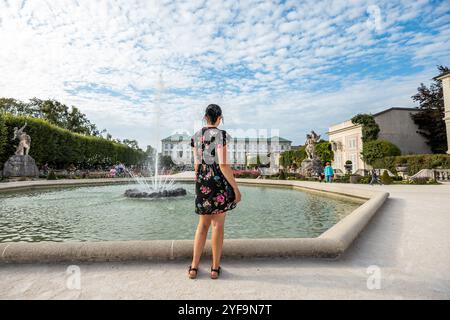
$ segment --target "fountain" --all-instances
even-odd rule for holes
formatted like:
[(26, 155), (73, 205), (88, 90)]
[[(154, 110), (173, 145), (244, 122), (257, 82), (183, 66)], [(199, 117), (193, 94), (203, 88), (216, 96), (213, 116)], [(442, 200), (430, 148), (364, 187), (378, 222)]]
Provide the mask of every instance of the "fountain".
[(158, 151), (158, 145), (160, 141), (159, 128), (160, 116), (161, 110), (160, 106), (161, 102), (161, 95), (164, 87), (162, 76), (160, 73), (157, 89), (156, 102), (156, 122), (155, 120), (157, 146), (155, 150), (154, 173), (150, 180), (150, 184), (148, 181), (149, 179), (145, 177), (137, 175), (125, 168), (125, 172), (132, 177), (139, 186), (139, 188), (127, 189), (124, 194), (126, 197), (135, 198), (162, 198), (182, 196), (186, 195), (187, 193), (185, 189), (180, 187), (176, 187), (174, 178), (159, 175)]

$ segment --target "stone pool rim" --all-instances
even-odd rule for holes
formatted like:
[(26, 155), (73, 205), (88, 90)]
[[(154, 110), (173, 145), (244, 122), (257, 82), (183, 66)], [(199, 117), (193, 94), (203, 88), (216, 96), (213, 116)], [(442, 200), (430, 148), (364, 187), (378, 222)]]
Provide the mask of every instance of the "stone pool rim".
[[(224, 239), (223, 257), (268, 257), (293, 256), (327, 258), (338, 258), (355, 240), (390, 195), (385, 191), (363, 189), (351, 184), (329, 184), (314, 182), (286, 180), (252, 179), (237, 179), (239, 184), (255, 186), (286, 187), (302, 191), (324, 193), (331, 196), (347, 197), (365, 201), (361, 205), (329, 229), (316, 238), (279, 238), (257, 239)], [(125, 241), (76, 242), (38, 242), (34, 243), (18, 242), (10, 242), (0, 243), (0, 263), (43, 263), (66, 262), (86, 262), (168, 260), (190, 258), (192, 254), (193, 240), (129, 240)], [(0, 183), (0, 193), (31, 190), (39, 190), (53, 188), (91, 186), (133, 182), (133, 179), (121, 178), (107, 179), (82, 179), (23, 181)], [(211, 252), (209, 239), (205, 245), (204, 256), (210, 256)], [(192, 177), (175, 177), (176, 181), (185, 182), (193, 181)]]

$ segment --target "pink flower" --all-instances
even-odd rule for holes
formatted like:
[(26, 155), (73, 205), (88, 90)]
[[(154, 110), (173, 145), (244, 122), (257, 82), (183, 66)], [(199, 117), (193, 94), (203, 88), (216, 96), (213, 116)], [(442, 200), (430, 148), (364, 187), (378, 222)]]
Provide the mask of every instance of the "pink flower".
[(201, 187), (201, 192), (204, 194), (206, 194), (210, 192), (210, 189), (208, 187), (204, 186)]
[(216, 197), (217, 202), (222, 203), (225, 201), (225, 197), (221, 194)]

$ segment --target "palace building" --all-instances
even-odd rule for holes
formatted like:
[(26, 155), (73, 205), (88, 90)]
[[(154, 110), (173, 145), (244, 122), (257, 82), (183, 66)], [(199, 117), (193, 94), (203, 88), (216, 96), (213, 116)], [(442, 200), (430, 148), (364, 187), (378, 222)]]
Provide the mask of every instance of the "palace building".
[[(232, 137), (228, 134), (227, 142), (228, 160), (234, 169), (245, 169), (248, 164), (254, 164), (258, 161), (261, 165), (270, 167), (276, 171), (279, 166), (279, 157), (282, 151), (290, 150), (292, 141), (286, 139), (278, 136), (253, 138), (247, 137), (243, 138), (239, 137)], [(192, 155), (192, 150), (190, 144), (191, 136), (185, 133), (176, 133), (161, 140), (163, 156), (171, 156), (173, 161), (178, 165), (187, 167), (192, 166), (193, 162)]]
[[(375, 121), (378, 125), (380, 129), (378, 139), (389, 141), (397, 146), (401, 150), (402, 154), (423, 154), (432, 153), (426, 142), (425, 138), (417, 132), (418, 128), (411, 117), (411, 114), (417, 112), (419, 109), (411, 108), (403, 108), (393, 107), (372, 115)], [(328, 132), (329, 140), (333, 148), (334, 154), (333, 168), (345, 172), (345, 165), (346, 161), (352, 161), (352, 171), (355, 172), (359, 170), (366, 170), (371, 168), (361, 159), (362, 145), (362, 126), (357, 124), (353, 124), (350, 119), (345, 122), (331, 126)]]

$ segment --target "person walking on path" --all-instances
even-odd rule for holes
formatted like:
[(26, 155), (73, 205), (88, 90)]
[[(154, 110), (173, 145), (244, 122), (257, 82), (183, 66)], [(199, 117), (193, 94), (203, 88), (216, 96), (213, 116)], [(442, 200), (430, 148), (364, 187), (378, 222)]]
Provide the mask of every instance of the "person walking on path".
[(376, 184), (382, 185), (382, 184), (377, 174), (375, 169), (373, 169), (371, 173), (371, 177), (370, 184), (372, 187), (375, 183)]

